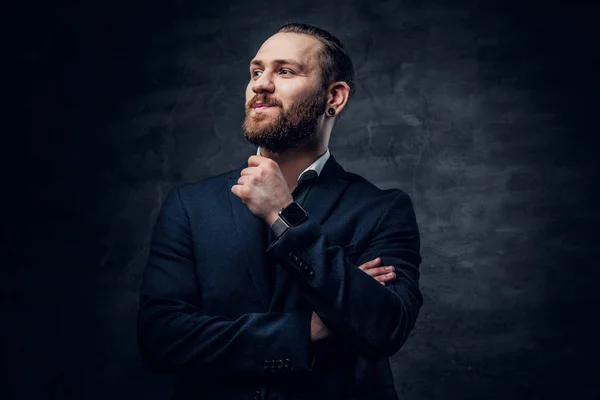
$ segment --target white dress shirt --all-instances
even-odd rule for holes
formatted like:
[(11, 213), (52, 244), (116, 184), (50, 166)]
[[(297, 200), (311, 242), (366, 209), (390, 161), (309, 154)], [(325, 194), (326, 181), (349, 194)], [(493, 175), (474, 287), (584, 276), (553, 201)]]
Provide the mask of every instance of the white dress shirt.
[[(319, 175), (330, 156), (330, 152), (328, 148), (327, 148), (326, 152), (319, 156), (319, 158), (309, 166), (298, 176), (298, 181), (302, 175), (307, 171), (309, 170), (313, 170)], [(260, 145), (257, 149), (257, 151), (256, 155), (262, 156), (260, 152)]]

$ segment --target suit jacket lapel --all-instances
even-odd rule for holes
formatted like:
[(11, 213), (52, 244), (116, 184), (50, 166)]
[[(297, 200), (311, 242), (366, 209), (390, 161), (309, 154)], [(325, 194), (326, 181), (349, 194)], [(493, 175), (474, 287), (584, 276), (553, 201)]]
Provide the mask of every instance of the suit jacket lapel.
[(241, 170), (247, 166), (242, 166), (230, 174), (228, 178), (228, 183), (229, 197), (234, 221), (238, 235), (238, 243), (240, 243), (245, 257), (246, 264), (248, 268), (254, 285), (266, 310), (270, 303), (268, 283), (268, 277), (265, 270), (266, 266), (266, 250), (267, 246), (265, 234), (265, 223), (259, 218), (253, 215), (241, 200), (235, 195), (231, 191), (232, 186), (236, 184), (240, 176)]
[[(266, 256), (266, 250), (267, 246), (264, 228), (265, 224), (262, 220), (252, 214), (239, 198), (231, 192), (232, 186), (236, 184), (245, 165), (231, 172), (228, 177), (228, 189), (233, 218), (249, 271), (254, 285), (264, 306), (270, 310), (275, 307), (278, 299), (285, 294), (287, 275), (279, 273), (275, 285), (273, 296), (269, 293)], [(329, 214), (339, 198), (348, 186), (349, 182), (346, 173), (331, 154), (319, 176), (314, 183), (305, 200), (303, 207), (311, 217), (321, 224)]]
[(332, 210), (334, 206), (349, 184), (349, 180), (345, 171), (339, 164), (331, 154), (319, 176), (314, 183), (304, 202), (303, 208), (321, 225)]

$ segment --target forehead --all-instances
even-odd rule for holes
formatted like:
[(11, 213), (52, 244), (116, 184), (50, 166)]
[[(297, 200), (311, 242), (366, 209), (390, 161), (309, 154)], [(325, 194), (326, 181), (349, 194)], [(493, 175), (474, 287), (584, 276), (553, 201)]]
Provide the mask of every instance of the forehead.
[(316, 66), (318, 62), (318, 54), (321, 47), (319, 40), (309, 35), (293, 33), (277, 33), (265, 41), (259, 49), (254, 58), (268, 64), (273, 60), (290, 59), (298, 62), (310, 68)]

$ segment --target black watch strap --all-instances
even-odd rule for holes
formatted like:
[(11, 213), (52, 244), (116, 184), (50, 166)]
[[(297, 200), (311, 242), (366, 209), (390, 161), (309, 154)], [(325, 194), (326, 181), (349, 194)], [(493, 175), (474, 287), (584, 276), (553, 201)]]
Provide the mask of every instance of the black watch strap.
[(307, 213), (299, 204), (293, 201), (285, 207), (284, 207), (279, 211), (277, 220), (273, 224), (270, 228), (276, 239), (280, 237), (284, 232), (292, 226), (298, 225), (300, 223), (307, 217)]
[(289, 226), (279, 215), (275, 222), (271, 225), (270, 229), (273, 234), (275, 239), (279, 238), (288, 228), (289, 230)]

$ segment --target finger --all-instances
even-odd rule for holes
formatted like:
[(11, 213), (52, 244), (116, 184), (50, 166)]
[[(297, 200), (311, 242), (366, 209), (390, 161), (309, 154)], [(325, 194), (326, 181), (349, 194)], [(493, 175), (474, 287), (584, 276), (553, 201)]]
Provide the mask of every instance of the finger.
[(368, 271), (373, 268), (372, 267), (369, 263), (365, 263), (360, 266), (359, 265), (359, 269), (363, 270), (364, 272), (368, 272)]
[(253, 161), (249, 162), (249, 167), (255, 167), (259, 166), (264, 170), (269, 170), (278, 171), (280, 172), (279, 164), (274, 160), (270, 158), (266, 157), (258, 156), (254, 155), (249, 158), (255, 157), (257, 159), (253, 159), (251, 160)]
[(390, 273), (394, 273), (394, 271), (393, 267), (385, 266), (381, 266), (383, 267), (378, 267), (372, 268), (367, 271), (366, 271), (369, 275), (374, 276), (386, 275), (386, 274)]
[(244, 168), (241, 172), (241, 176), (248, 175), (254, 175), (259, 173), (260, 169), (261, 168), (255, 167), (246, 167), (248, 168)]
[(261, 160), (262, 156), (253, 155), (248, 158), (248, 166), (250, 167), (254, 167), (260, 165)]
[(233, 185), (231, 188), (231, 192), (236, 196), (239, 198), (240, 197), (239, 192), (240, 186), (238, 185)]
[(239, 198), (241, 199), (244, 204), (245, 204), (245, 200), (247, 196), (247, 187), (246, 187), (242, 185), (233, 185), (231, 189), (231, 192)]
[(379, 257), (375, 259), (367, 262), (363, 264), (359, 267), (360, 269), (364, 270), (377, 266), (381, 261), (381, 259)]
[(376, 268), (372, 268), (364, 270), (362, 270), (370, 276), (374, 278), (378, 276), (387, 274), (388, 273), (392, 271), (385, 268), (387, 267), (374, 267)]
[(248, 166), (251, 167), (256, 167), (260, 165), (270, 166), (277, 165), (277, 163), (273, 160), (267, 157), (260, 156), (256, 155), (253, 155), (248, 158)]
[(360, 269), (364, 272), (370, 276), (374, 277), (377, 275), (373, 273), (372, 269), (366, 268), (360, 268), (359, 266), (359, 270)]
[(386, 282), (391, 281), (395, 279), (395, 273), (389, 273), (391, 274), (380, 275), (373, 278), (379, 282)]
[(249, 183), (250, 177), (246, 175), (244, 176), (240, 176), (242, 177), (238, 178), (237, 183), (238, 185), (242, 186)]

